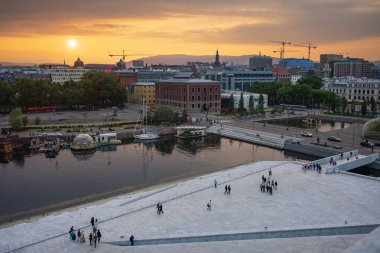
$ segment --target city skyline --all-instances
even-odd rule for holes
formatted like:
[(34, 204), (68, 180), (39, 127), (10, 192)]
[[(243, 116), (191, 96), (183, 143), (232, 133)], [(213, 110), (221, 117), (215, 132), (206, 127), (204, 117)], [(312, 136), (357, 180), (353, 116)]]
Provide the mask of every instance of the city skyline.
[[(319, 61), (319, 55), (329, 53), (342, 53), (346, 56), (364, 58), (371, 61), (380, 60), (380, 30), (377, 25), (380, 21), (380, 0), (371, 0), (355, 1), (351, 0), (343, 1), (336, 0), (326, 1), (317, 0), (303, 1), (298, 0), (280, 1), (242, 0), (233, 2), (227, 0), (211, 1), (183, 1), (179, 0), (153, 1), (143, 0), (138, 2), (117, 0), (109, 1), (73, 1), (55, 2), (44, 0), (29, 1), (13, 0), (0, 0), (3, 6), (0, 10), (0, 62), (27, 62), (38, 63), (66, 61), (71, 64), (78, 56), (87, 63), (113, 63), (119, 59), (109, 57), (108, 53), (121, 54), (125, 48), (127, 56), (127, 61), (148, 56), (173, 54), (212, 55), (218, 47), (223, 61), (223, 55), (240, 55), (261, 54), (280, 57), (272, 52), (280, 49), (281, 45), (268, 41), (283, 41), (301, 44), (311, 43), (318, 47), (311, 51), (311, 59)], [(307, 58), (307, 48), (289, 47), (285, 49), (299, 52), (286, 53), (286, 57)]]

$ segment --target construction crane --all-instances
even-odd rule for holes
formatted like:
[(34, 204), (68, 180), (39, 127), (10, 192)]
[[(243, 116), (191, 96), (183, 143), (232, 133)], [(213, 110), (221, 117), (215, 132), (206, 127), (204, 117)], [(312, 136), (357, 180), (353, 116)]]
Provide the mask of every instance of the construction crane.
[(279, 41), (268, 41), (272, 43), (277, 43), (282, 45), (281, 51), (280, 54), (280, 59), (283, 59), (284, 57), (285, 49), (285, 45), (291, 45), (291, 42)]
[(307, 43), (307, 45), (302, 44), (300, 45), (294, 45), (292, 46), (300, 47), (304, 47), (308, 48), (308, 59), (310, 60), (311, 49), (315, 49), (318, 48), (310, 43)]
[[(280, 53), (280, 58), (282, 59), (281, 55), (282, 56), (283, 56), (283, 52), (281, 48), (280, 50), (277, 50), (273, 51), (273, 53), (277, 54), (275, 53)], [(298, 52), (300, 51), (289, 50), (287, 51), (283, 51), (288, 53), (289, 52)]]
[(123, 48), (123, 54), (119, 55), (115, 55), (110, 53), (111, 52), (108, 52), (110, 57), (118, 56), (122, 56), (123, 61), (125, 61), (125, 59), (127, 55), (126, 56), (125, 52)]

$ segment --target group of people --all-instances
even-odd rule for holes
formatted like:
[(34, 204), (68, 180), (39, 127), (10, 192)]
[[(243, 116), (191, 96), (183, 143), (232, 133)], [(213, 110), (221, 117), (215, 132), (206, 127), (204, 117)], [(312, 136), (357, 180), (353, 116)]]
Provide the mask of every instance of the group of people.
[[(318, 163), (317, 163), (311, 162), (313, 163), (308, 163), (303, 166), (303, 169), (304, 171), (309, 170), (315, 170), (320, 173), (321, 173), (321, 169), (322, 169), (321, 165)], [(331, 165), (331, 160), (330, 163)]]
[(163, 210), (162, 203), (158, 202), (156, 206), (157, 210), (157, 214), (161, 214), (162, 213), (163, 214), (164, 213)]
[(226, 185), (225, 187), (225, 191), (224, 194), (230, 195), (231, 191), (231, 189), (230, 185)]
[(260, 185), (260, 190), (263, 192), (267, 192), (271, 195), (273, 194), (273, 190), (277, 190), (278, 185), (277, 181), (271, 180), (272, 174), (271, 168), (270, 167), (268, 174), (268, 178), (266, 178), (263, 174), (262, 177), (262, 181)]
[[(100, 231), (97, 227), (98, 220), (97, 219), (95, 220), (93, 216), (91, 219), (92, 231), (94, 231), (89, 234), (89, 239), (90, 245), (94, 245), (96, 248), (96, 244), (100, 242), (102, 236)], [(69, 231), (69, 235), (71, 240), (76, 241), (80, 243), (85, 243), (85, 234), (83, 230), (78, 229), (76, 234), (75, 231), (74, 226), (71, 226), (70, 230)]]

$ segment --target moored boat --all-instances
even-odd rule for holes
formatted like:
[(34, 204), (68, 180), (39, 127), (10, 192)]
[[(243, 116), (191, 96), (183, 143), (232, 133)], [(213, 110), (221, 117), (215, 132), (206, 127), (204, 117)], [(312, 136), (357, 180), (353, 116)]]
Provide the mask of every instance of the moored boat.
[(117, 138), (117, 134), (115, 133), (104, 133), (95, 136), (95, 140), (96, 146), (102, 146), (113, 145), (117, 145), (122, 144), (121, 140), (118, 140)]
[(206, 136), (205, 130), (208, 128), (204, 126), (178, 126), (180, 127), (176, 127), (177, 132), (176, 137), (182, 139), (194, 138)]

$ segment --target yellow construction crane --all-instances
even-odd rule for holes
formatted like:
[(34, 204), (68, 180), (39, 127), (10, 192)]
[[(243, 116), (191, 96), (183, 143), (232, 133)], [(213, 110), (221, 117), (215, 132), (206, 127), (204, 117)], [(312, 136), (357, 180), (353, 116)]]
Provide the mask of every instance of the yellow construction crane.
[(315, 49), (318, 48), (310, 43), (307, 43), (307, 45), (302, 44), (300, 45), (294, 45), (292, 46), (300, 47), (304, 47), (308, 48), (308, 59), (310, 60), (311, 49)]
[(124, 51), (123, 49), (123, 54), (119, 55), (115, 55), (110, 53), (111, 52), (108, 52), (110, 57), (118, 56), (122, 56), (123, 61), (125, 61), (126, 56), (127, 56)]
[(282, 45), (282, 47), (280, 53), (280, 59), (283, 59), (284, 57), (285, 49), (285, 45), (291, 45), (291, 42), (279, 41), (268, 41), (272, 43), (277, 43)]

